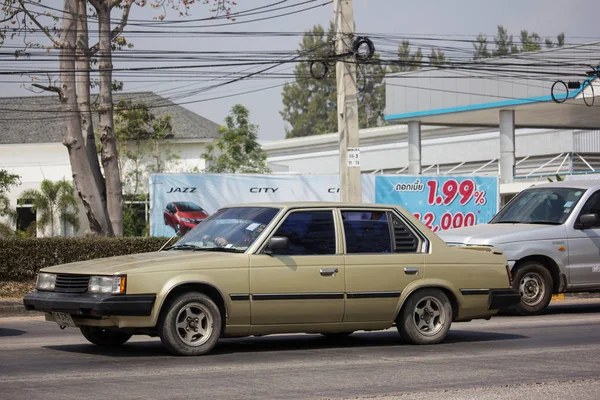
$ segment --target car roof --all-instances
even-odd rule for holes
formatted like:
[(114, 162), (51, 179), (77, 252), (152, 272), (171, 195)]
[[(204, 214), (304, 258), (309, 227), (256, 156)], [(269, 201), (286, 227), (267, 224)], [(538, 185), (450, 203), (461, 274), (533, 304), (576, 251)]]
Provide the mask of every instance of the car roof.
[(554, 182), (535, 184), (529, 188), (547, 187), (552, 188), (552, 187), (561, 188), (567, 188), (590, 189), (600, 189), (600, 179), (597, 180), (592, 179), (588, 180), (570, 180)]
[(344, 208), (381, 209), (398, 208), (397, 205), (386, 204), (364, 203), (338, 202), (303, 201), (303, 202), (297, 201), (299, 202), (269, 202), (253, 203), (233, 204), (222, 207), (268, 207), (291, 208), (330, 208), (334, 207), (339, 208)]

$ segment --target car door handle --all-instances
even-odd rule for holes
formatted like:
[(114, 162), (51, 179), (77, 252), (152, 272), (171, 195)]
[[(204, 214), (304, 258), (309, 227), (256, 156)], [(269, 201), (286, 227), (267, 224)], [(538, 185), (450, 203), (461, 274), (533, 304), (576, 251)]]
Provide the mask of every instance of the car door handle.
[(334, 275), (334, 274), (339, 272), (338, 268), (321, 268), (320, 270), (320, 274), (323, 276), (329, 276)]
[(419, 270), (418, 268), (414, 267), (405, 267), (404, 269), (404, 273), (408, 275), (417, 275)]

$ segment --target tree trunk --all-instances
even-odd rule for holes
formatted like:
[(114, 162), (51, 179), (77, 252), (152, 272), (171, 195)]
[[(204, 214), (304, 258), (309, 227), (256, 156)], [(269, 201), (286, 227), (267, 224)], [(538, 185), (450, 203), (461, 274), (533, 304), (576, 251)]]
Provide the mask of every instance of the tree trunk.
[(100, 104), (99, 108), (101, 141), (102, 145), (101, 157), (106, 179), (107, 208), (114, 235), (121, 236), (123, 232), (123, 210), (122, 187), (120, 176), (116, 140), (113, 125), (112, 73), (111, 48), (111, 26), (109, 6), (105, 0), (97, 7), (99, 30), (99, 65), (100, 87)]
[[(75, 83), (75, 54), (77, 29), (77, 21), (73, 18), (63, 18), (62, 26), (63, 44), (60, 51), (60, 99), (66, 110), (67, 133), (63, 141), (68, 150), (74, 183), (79, 196), (85, 208), (92, 232), (105, 235), (110, 232), (109, 227), (102, 204), (99, 191), (93, 179), (88, 178), (92, 176), (92, 172), (85, 148), (79, 116)], [(73, 0), (64, 0), (64, 15), (76, 15), (78, 11), (77, 2)]]
[[(86, 150), (92, 171), (94, 179), (99, 190), (103, 205), (106, 209), (106, 190), (104, 178), (101, 171), (96, 145), (96, 141), (94, 133), (91, 109), (90, 83), (90, 58), (88, 54), (89, 46), (89, 41), (87, 21), (87, 4), (86, 0), (77, 0), (79, 9), (77, 31), (77, 56), (76, 60), (77, 76), (77, 95), (78, 99), (82, 133), (84, 136)], [(108, 214), (106, 211), (106, 217), (108, 221)]]

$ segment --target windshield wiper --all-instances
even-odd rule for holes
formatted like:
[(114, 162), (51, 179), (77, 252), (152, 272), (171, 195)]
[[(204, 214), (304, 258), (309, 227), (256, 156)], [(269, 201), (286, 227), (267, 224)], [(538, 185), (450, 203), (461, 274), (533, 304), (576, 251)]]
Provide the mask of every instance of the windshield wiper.
[(523, 223), (522, 221), (512, 220), (501, 220), (503, 221), (499, 221), (493, 222), (494, 224), (507, 223), (518, 224)]
[(552, 221), (537, 220), (539, 221), (534, 221), (528, 222), (526, 223), (533, 224), (540, 224), (557, 225), (561, 225), (561, 223)]
[(198, 246), (190, 244), (183, 244), (179, 245), (175, 245), (168, 248), (165, 250), (202, 250), (202, 248)]
[(219, 247), (213, 247), (209, 248), (198, 248), (195, 250), (200, 251), (210, 251), (221, 252), (238, 253), (242, 253), (246, 250), (237, 249), (233, 248)]

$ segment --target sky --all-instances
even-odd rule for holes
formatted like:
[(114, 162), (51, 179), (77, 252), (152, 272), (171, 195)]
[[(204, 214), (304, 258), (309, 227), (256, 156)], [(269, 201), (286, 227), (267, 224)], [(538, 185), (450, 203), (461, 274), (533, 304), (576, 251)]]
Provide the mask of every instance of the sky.
[[(565, 32), (567, 44), (600, 40), (597, 22), (600, 11), (600, 2), (596, 0), (551, 1), (547, 0), (505, 0), (501, 1), (461, 0), (450, 1), (354, 0), (356, 31), (367, 34), (445, 37), (472, 39), (482, 32), (493, 38), (497, 25), (502, 25), (517, 38), (521, 29), (537, 32), (541, 36), (555, 37), (560, 32)], [(243, 80), (226, 86), (205, 90), (215, 82), (184, 79), (171, 69), (158, 75), (123, 79), (125, 91), (151, 91), (169, 98), (189, 109), (221, 125), (233, 105), (239, 103), (249, 108), (251, 121), (259, 127), (259, 140), (265, 141), (285, 139), (285, 123), (282, 118), (281, 85), (291, 78)], [(284, 36), (276, 35), (233, 37), (172, 33), (165, 35), (134, 32), (128, 36), (128, 31), (141, 29), (131, 25), (124, 33), (137, 50), (160, 54), (174, 50), (190, 52), (207, 51), (278, 51), (290, 53), (296, 50), (301, 39), (299, 35)], [(183, 24), (178, 33), (189, 29), (194, 31), (299, 33), (310, 29), (315, 24), (327, 25), (333, 17), (333, 4), (328, 4), (311, 10), (283, 17), (243, 24), (206, 27), (210, 22)], [(25, 88), (31, 79), (27, 76), (3, 76), (0, 81), (0, 96), (23, 96), (34, 95)], [(233, 12), (282, 2), (278, 7), (301, 2), (301, 0), (238, 0)], [(131, 21), (150, 20), (161, 12), (149, 7), (133, 7), (130, 17)], [(156, 65), (168, 65), (152, 60), (132, 63), (115, 59), (115, 68)], [(203, 18), (211, 15), (208, 5), (197, 4), (191, 7), (191, 18)], [(212, 68), (218, 72), (241, 71), (253, 72), (262, 67), (248, 66), (244, 67)], [(42, 0), (43, 5), (62, 8), (62, 0)], [(275, 71), (292, 72), (293, 64), (279, 66)], [(3, 62), (2, 70), (11, 70), (17, 62)], [(166, 21), (186, 20), (168, 13)], [(240, 93), (276, 85), (271, 89), (245, 94)], [(268, 15), (239, 18), (237, 22)], [(55, 61), (47, 60), (48, 66), (58, 66)], [(18, 68), (26, 65), (27, 61), (19, 61)], [(273, 12), (278, 15), (292, 9)], [(232, 95), (221, 99), (211, 98)], [(323, 4), (323, 0), (311, 4)], [(116, 12), (112, 18), (120, 16)]]

